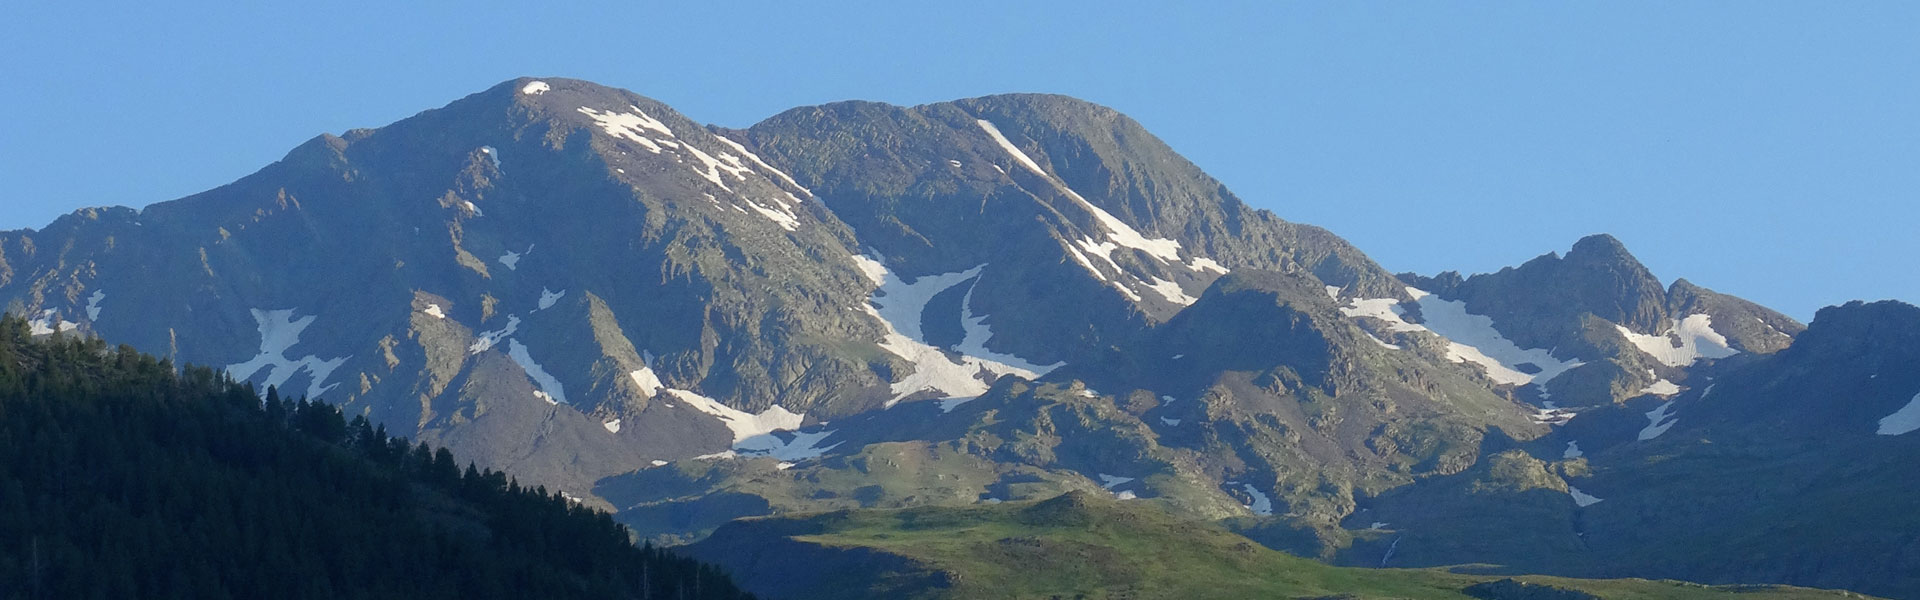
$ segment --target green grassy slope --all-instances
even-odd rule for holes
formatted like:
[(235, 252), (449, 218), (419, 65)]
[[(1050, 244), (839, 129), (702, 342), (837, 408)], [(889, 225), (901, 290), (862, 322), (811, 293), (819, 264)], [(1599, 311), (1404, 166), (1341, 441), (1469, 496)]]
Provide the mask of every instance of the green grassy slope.
[[(921, 508), (893, 511), (843, 511), (807, 516), (743, 520), (722, 528), (709, 539), (687, 548), (688, 554), (729, 567), (748, 589), (772, 598), (1373, 598), (1452, 599), (1472, 598), (1464, 589), (1502, 577), (1456, 573), (1445, 570), (1368, 569), (1331, 566), (1271, 550), (1226, 530), (1175, 518), (1147, 503), (1112, 500), (1101, 495), (1077, 492), (1042, 501), (961, 508)], [(1845, 593), (1786, 587), (1712, 587), (1672, 581), (1577, 579), (1525, 576), (1518, 581), (1584, 592), (1607, 599), (1672, 599), (1740, 597), (1753, 599), (1838, 598)], [(1484, 595), (1480, 597), (1504, 598), (1543, 597), (1530, 595)]]

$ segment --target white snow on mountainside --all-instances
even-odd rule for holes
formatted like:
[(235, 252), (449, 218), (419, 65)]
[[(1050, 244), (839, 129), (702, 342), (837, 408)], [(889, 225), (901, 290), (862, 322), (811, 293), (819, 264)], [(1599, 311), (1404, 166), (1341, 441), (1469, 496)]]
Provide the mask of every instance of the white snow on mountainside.
[(1658, 335), (1648, 335), (1636, 333), (1622, 326), (1616, 325), (1616, 330), (1642, 351), (1669, 366), (1684, 367), (1702, 358), (1726, 358), (1739, 352), (1730, 347), (1727, 339), (1712, 328), (1711, 317), (1705, 314), (1695, 314), (1684, 317)]
[(1916, 394), (1910, 402), (1897, 411), (1881, 419), (1877, 431), (1878, 435), (1901, 435), (1920, 429), (1920, 394)]
[[(733, 433), (732, 450), (735, 455), (768, 456), (787, 461), (817, 457), (840, 444), (821, 446), (822, 442), (837, 432), (832, 430), (799, 432), (806, 415), (792, 412), (777, 404), (758, 414), (738, 410), (696, 392), (674, 389), (664, 389), (666, 393), (695, 409), (718, 418)], [(639, 372), (635, 372), (635, 380), (641, 379)], [(787, 433), (787, 437), (781, 437), (778, 433)]]
[(927, 303), (936, 295), (954, 286), (978, 277), (985, 265), (958, 272), (919, 277), (910, 282), (902, 281), (876, 259), (857, 256), (853, 259), (868, 276), (881, 282), (865, 309), (872, 316), (880, 320), (886, 331), (880, 347), (914, 364), (914, 371), (890, 386), (895, 396), (885, 404), (891, 406), (908, 397), (923, 392), (932, 392), (942, 398), (974, 397), (987, 392), (988, 384), (979, 378), (982, 371), (994, 377), (1009, 375), (1036, 378), (1064, 364), (1038, 365), (1016, 356), (990, 351), (984, 346), (993, 336), (984, 316), (971, 313), (971, 290), (963, 304), (962, 323), (967, 335), (957, 348), (960, 355), (957, 363), (941, 349), (928, 344), (921, 328), (922, 314)]
[(286, 358), (285, 353), (300, 341), (301, 334), (316, 320), (316, 314), (295, 319), (296, 309), (268, 310), (250, 309), (261, 339), (257, 355), (246, 361), (229, 365), (226, 370), (235, 380), (248, 380), (265, 368), (267, 377), (261, 382), (261, 388), (282, 386), (292, 377), (304, 370), (310, 377), (306, 395), (310, 398), (316, 398), (339, 384), (325, 384), (332, 372), (345, 362), (348, 357), (322, 359), (312, 354), (297, 360)]
[[(1404, 320), (1406, 311), (1395, 298), (1370, 299), (1354, 298), (1339, 310), (1348, 317), (1377, 319), (1385, 322), (1390, 332), (1428, 331), (1448, 340), (1448, 358), (1457, 362), (1471, 362), (1482, 367), (1490, 379), (1502, 384), (1517, 385), (1538, 384), (1543, 397), (1547, 395), (1546, 384), (1559, 375), (1584, 363), (1577, 360), (1559, 360), (1546, 349), (1524, 349), (1504, 337), (1494, 326), (1490, 317), (1467, 313), (1464, 302), (1445, 300), (1415, 287), (1406, 287), (1406, 291), (1417, 302), (1423, 321), (1417, 324)], [(1328, 286), (1328, 293), (1337, 298), (1340, 288)], [(1532, 365), (1537, 371), (1531, 374), (1522, 370), (1522, 365)], [(1393, 349), (1399, 348), (1375, 338), (1380, 345)]]
[[(1077, 263), (1100, 279), (1107, 282), (1131, 300), (1138, 302), (1142, 299), (1133, 287), (1152, 290), (1171, 303), (1183, 306), (1192, 304), (1197, 299), (1186, 293), (1177, 283), (1150, 275), (1144, 276), (1122, 270), (1113, 259), (1113, 254), (1121, 248), (1133, 249), (1171, 265), (1178, 265), (1194, 271), (1211, 271), (1224, 274), (1228, 270), (1212, 259), (1196, 256), (1184, 262), (1179, 255), (1182, 246), (1177, 240), (1148, 237), (1103, 209), (1087, 200), (1047, 171), (1014, 144), (990, 121), (980, 119), (975, 122), (994, 142), (1020, 165), (1049, 182), (1052, 186), (1084, 208), (1106, 232), (1106, 240), (1080, 239), (1067, 248)], [(1098, 257), (1119, 274), (1131, 276), (1131, 285), (1106, 277), (1088, 257)]]

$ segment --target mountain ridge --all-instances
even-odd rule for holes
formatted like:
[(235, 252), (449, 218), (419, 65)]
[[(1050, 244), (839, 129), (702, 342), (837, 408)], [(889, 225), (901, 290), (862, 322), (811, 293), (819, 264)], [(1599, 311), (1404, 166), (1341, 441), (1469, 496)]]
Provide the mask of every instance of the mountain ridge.
[[(793, 109), (741, 130), (698, 124), (650, 98), (578, 80), (517, 78), (387, 126), (313, 138), (263, 170), (216, 189), (145, 209), (80, 210), (41, 231), (0, 232), (0, 297), (48, 334), (71, 329), (225, 369), (233, 377), (308, 395), (607, 509), (650, 540), (692, 541), (730, 518), (825, 509), (967, 505), (1087, 491), (1134, 498), (1191, 519), (1229, 522), (1269, 543), (1328, 559), (1372, 553), (1380, 533), (1354, 521), (1400, 494), (1453, 501), (1478, 478), (1540, 473), (1526, 501), (1552, 515), (1587, 507), (1573, 487), (1615, 494), (1554, 447), (1580, 441), (1594, 454), (1668, 444), (1634, 434), (1690, 435), (1718, 378), (1778, 358), (1805, 327), (1764, 307), (1678, 279), (1665, 286), (1616, 239), (1603, 234), (1493, 274), (1392, 275), (1333, 233), (1253, 208), (1122, 113), (1064, 96), (1014, 93), (905, 107), (859, 101)], [(1654, 409), (1680, 411), (1678, 428), (1650, 415)]]

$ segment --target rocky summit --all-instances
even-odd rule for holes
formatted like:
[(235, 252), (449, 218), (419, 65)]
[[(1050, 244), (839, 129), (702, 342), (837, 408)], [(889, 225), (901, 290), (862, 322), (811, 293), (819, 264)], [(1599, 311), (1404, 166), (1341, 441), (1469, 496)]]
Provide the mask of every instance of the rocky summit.
[[(316, 137), (260, 171), (220, 188), (144, 208), (81, 209), (39, 230), (0, 232), (0, 297), (40, 335), (91, 335), (308, 398), (605, 510), (652, 542), (696, 542), (737, 517), (880, 508), (952, 508), (1093, 494), (1224, 527), (1270, 547), (1350, 566), (1396, 567), (1483, 563), (1528, 573), (1838, 587), (1891, 596), (1920, 597), (1920, 507), (1910, 489), (1920, 443), (1920, 309), (1894, 301), (1827, 308), (1810, 324), (1679, 278), (1667, 284), (1604, 233), (1493, 274), (1393, 275), (1333, 233), (1253, 208), (1122, 113), (1070, 97), (1016, 93), (909, 107), (857, 101), (791, 109), (744, 130), (702, 125), (647, 97), (578, 80), (523, 77), (386, 126)], [(704, 549), (751, 547), (749, 526)]]

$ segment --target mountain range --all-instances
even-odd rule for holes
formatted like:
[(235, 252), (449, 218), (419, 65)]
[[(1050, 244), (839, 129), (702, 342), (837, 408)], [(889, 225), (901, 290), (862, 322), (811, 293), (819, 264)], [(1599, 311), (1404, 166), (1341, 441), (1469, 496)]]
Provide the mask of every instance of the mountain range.
[(909, 107), (855, 101), (792, 109), (743, 130), (697, 124), (653, 99), (583, 81), (520, 78), (381, 128), (316, 137), (260, 171), (220, 188), (143, 208), (82, 209), (38, 230), (0, 232), (0, 300), (39, 334), (88, 334), (309, 398), (606, 510), (651, 542), (695, 543), (738, 518), (837, 511), (955, 508), (1095, 493), (1226, 528), (1273, 548), (1350, 567), (1494, 564), (1494, 572), (1790, 584), (1920, 598), (1920, 528), (1911, 491), (1920, 422), (1920, 309), (1894, 301), (1827, 307), (1809, 324), (1680, 278), (1667, 285), (1604, 233), (1493, 274), (1392, 274), (1333, 233), (1253, 208), (1122, 113), (1069, 97), (1018, 93)]

